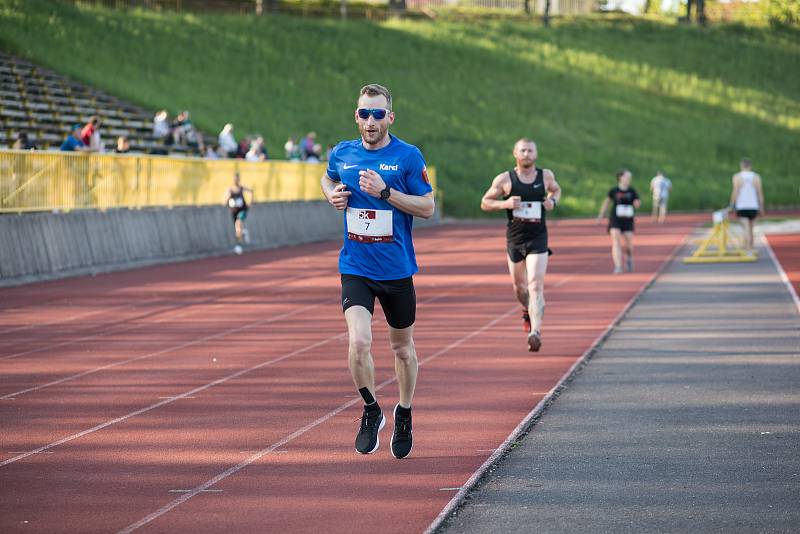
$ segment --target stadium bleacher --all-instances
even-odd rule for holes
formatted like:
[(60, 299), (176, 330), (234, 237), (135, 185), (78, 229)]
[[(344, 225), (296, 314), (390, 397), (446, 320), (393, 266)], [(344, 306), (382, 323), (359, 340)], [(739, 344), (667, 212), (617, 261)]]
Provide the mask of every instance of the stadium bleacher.
[[(39, 149), (58, 149), (74, 123), (85, 124), (92, 115), (100, 117), (102, 126), (101, 133), (103, 143), (107, 151), (115, 150), (117, 136), (127, 136), (132, 151), (148, 153), (168, 153), (172, 155), (190, 154), (192, 150), (187, 146), (163, 144), (163, 140), (152, 135), (152, 118), (154, 113), (16, 57), (0, 52), (0, 148), (8, 148), (12, 146), (19, 132), (27, 132), (29, 139), (35, 143)], [(205, 137), (211, 143), (216, 139)]]

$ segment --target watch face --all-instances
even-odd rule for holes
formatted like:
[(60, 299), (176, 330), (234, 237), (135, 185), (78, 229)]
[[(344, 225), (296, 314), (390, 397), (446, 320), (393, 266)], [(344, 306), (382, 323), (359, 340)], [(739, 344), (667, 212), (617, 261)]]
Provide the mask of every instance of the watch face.
[(382, 190), (380, 194), (381, 199), (385, 200), (389, 198), (390, 196), (390, 191), (388, 187), (387, 188)]

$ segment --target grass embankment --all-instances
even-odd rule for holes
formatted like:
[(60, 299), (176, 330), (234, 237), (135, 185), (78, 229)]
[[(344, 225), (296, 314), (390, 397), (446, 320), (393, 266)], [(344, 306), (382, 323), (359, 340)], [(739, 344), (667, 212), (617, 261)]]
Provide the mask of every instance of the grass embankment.
[(214, 134), (227, 122), (235, 122), (238, 134), (259, 132), (266, 136), (271, 154), (281, 157), (286, 136), (315, 130), (324, 144), (356, 136), (352, 115), (356, 91), (365, 82), (378, 81), (393, 89), (397, 117), (394, 133), (421, 147), (430, 164), (438, 168), (449, 215), (479, 215), (478, 199), (494, 175), (514, 164), (509, 152), (516, 137), (529, 136), (539, 141), (540, 163), (554, 170), (565, 191), (559, 214), (593, 214), (613, 180), (614, 170), (625, 165), (634, 172), (634, 186), (644, 193), (650, 178), (659, 167), (674, 181), (672, 208), (686, 210), (717, 208), (727, 204), (731, 177), (741, 156), (750, 156), (764, 177), (768, 205), (799, 205), (800, 145), (800, 32), (724, 26), (703, 29), (622, 17), (592, 17), (558, 21), (550, 28), (522, 19), (347, 21), (271, 16), (229, 16), (116, 11), (35, 0), (0, 0), (0, 47), (152, 109), (191, 110), (196, 124)]

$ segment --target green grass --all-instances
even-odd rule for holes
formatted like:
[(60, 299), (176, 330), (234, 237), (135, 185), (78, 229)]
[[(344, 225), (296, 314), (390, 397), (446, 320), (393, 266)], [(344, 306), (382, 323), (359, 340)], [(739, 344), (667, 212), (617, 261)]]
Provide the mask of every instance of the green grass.
[(78, 8), (42, 0), (0, 0), (0, 47), (152, 109), (191, 109), (195, 122), (207, 132), (217, 133), (225, 122), (235, 122), (238, 133), (259, 132), (266, 136), (271, 154), (282, 157), (286, 136), (315, 130), (324, 144), (357, 136), (351, 117), (358, 88), (366, 82), (382, 82), (394, 92), (397, 117), (393, 132), (420, 147), (430, 164), (437, 167), (449, 215), (476, 216), (481, 195), (495, 175), (513, 165), (510, 150), (515, 139), (527, 135), (538, 141), (541, 165), (553, 169), (565, 192), (560, 215), (594, 214), (619, 167), (631, 168), (639, 193), (646, 193), (650, 178), (659, 167), (673, 180), (672, 210), (720, 208), (728, 203), (731, 177), (741, 156), (749, 156), (764, 178), (767, 205), (799, 205), (800, 131), (800, 31), (722, 26), (700, 29), (662, 21), (600, 16), (558, 21), (550, 29), (520, 17), (464, 20), (391, 20), (382, 23), (274, 16), (252, 17), (115, 11), (98, 8)]

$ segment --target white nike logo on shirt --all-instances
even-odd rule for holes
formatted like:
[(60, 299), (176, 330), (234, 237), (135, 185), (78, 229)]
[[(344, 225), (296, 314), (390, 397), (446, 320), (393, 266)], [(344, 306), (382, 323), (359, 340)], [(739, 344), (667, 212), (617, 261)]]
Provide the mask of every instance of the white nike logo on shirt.
[(356, 164), (351, 165), (345, 164), (344, 164), (343, 167), (344, 170), (350, 169), (359, 166)]
[(543, 185), (540, 183), (538, 184), (534, 184), (533, 187), (536, 188), (540, 187)]

